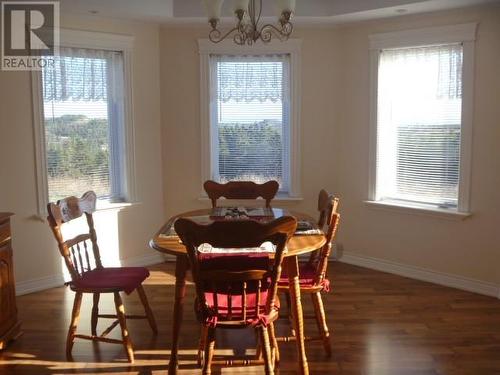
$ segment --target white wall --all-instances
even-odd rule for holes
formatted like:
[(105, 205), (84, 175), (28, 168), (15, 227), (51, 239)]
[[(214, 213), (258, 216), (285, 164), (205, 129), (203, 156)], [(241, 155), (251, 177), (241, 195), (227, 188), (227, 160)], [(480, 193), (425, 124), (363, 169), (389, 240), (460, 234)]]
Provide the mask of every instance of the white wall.
[[(440, 13), (404, 17), (349, 26), (341, 29), (343, 65), (343, 108), (339, 122), (341, 133), (335, 154), (342, 158), (339, 176), (343, 217), (340, 232), (345, 251), (431, 270), (479, 280), (500, 285), (500, 148), (498, 144), (500, 137), (500, 107), (498, 103), (500, 91), (500, 6), (496, 5)], [(368, 36), (373, 33), (461, 23), (479, 22), (475, 53), (475, 88), (473, 131), (471, 200), (472, 217), (462, 221), (451, 221), (442, 219), (375, 210), (365, 206), (362, 201), (367, 199), (369, 147), (369, 48)]]
[[(107, 32), (131, 35), (135, 38), (133, 61), (133, 97), (137, 183), (139, 204), (117, 211), (105, 211), (96, 214), (98, 236), (106, 246), (101, 245), (101, 253), (114, 253), (126, 263), (140, 263), (158, 260), (157, 253), (148, 248), (148, 241), (164, 220), (160, 131), (160, 102), (158, 26), (81, 16), (77, 17), (64, 15), (61, 20), (61, 26), (65, 28)], [(31, 95), (30, 72), (0, 72), (0, 202), (0, 210), (14, 212), (13, 223), (13, 240), (15, 275), (20, 293), (60, 282), (61, 270), (60, 256), (47, 223), (36, 218), (37, 213), (32, 104)]]

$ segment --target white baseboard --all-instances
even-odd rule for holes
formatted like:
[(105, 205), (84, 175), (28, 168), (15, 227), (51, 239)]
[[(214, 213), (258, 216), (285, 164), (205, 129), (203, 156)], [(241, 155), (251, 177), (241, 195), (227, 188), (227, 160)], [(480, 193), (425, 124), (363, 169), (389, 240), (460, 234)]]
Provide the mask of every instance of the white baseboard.
[(28, 294), (39, 291), (62, 286), (65, 282), (64, 278), (62, 274), (57, 274), (59, 275), (55, 275), (38, 278), (19, 282), (16, 282), (16, 295), (18, 296)]
[[(16, 283), (16, 295), (23, 295), (64, 285), (65, 280), (62, 273), (60, 274), (23, 281)], [(164, 262), (165, 260), (164, 256), (159, 253), (155, 253), (144, 256), (141, 256), (124, 259), (120, 261), (121, 265), (129, 267), (140, 266), (147, 266)]]
[(344, 252), (339, 261), (345, 263), (394, 274), (410, 278), (445, 286), (468, 291), (476, 293), (500, 298), (500, 285), (451, 274), (444, 273), (404, 264), (366, 256), (350, 252)]
[(131, 267), (138, 267), (142, 266), (142, 267), (156, 264), (161, 263), (165, 261), (165, 259), (163, 255), (159, 253), (153, 253), (146, 256), (141, 256), (129, 258), (120, 261), (122, 266)]

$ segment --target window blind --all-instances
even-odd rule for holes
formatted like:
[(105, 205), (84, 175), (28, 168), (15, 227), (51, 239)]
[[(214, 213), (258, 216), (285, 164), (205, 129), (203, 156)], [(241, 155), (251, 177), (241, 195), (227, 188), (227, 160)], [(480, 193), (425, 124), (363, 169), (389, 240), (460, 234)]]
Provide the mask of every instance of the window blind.
[(455, 44), (413, 48), (389, 49), (381, 51), (379, 61), (378, 88), (376, 200), (398, 200), (432, 205), (444, 208), (457, 207), (460, 163), (461, 118), (462, 104), (462, 64), (463, 50), (462, 45)]
[(212, 178), (222, 182), (233, 180), (251, 180), (259, 183), (273, 179), (279, 181), (281, 191), (288, 190), (289, 148), (289, 55), (243, 56), (231, 56), (211, 55), (211, 86), (212, 132), (213, 136), (212, 147), (213, 163)]
[(94, 190), (99, 197), (112, 198), (116, 193), (113, 180), (120, 172), (120, 167), (116, 160), (119, 147), (118, 124), (121, 120), (123, 67), (122, 52), (69, 48), (61, 48), (59, 56), (53, 57), (54, 64), (47, 64), (42, 73), (45, 138), (49, 200), (54, 201), (70, 195), (80, 196), (86, 190)]

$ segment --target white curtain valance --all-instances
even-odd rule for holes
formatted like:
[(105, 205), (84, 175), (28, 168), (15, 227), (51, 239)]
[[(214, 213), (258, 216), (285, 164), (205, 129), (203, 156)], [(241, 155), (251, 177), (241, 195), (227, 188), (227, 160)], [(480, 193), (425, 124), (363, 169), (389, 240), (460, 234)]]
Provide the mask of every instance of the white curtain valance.
[(54, 60), (54, 65), (49, 65), (43, 71), (43, 90), (44, 100), (65, 101), (69, 100), (80, 101), (99, 101), (106, 100), (108, 96), (108, 88), (109, 84), (106, 77), (111, 77), (111, 71), (116, 66), (122, 66), (122, 52), (76, 48), (69, 48), (65, 47), (60, 49), (60, 56), (46, 57)]
[(212, 77), (216, 79), (217, 84), (212, 86), (215, 91), (212, 96), (223, 102), (233, 101), (240, 102), (247, 102), (257, 101), (264, 102), (270, 100), (273, 102), (281, 101), (288, 97), (289, 73), (289, 55), (229, 56), (231, 55), (211, 55)]
[[(405, 66), (427, 62), (435, 63), (437, 75), (436, 80), (437, 84), (435, 93), (437, 98), (454, 99), (458, 99), (462, 97), (462, 66), (463, 48), (461, 44), (442, 45), (421, 47), (382, 50), (381, 57), (387, 65), (392, 62), (395, 66)], [(400, 82), (408, 82), (407, 77)], [(418, 77), (411, 78), (418, 80)], [(393, 73), (397, 75), (397, 70)]]

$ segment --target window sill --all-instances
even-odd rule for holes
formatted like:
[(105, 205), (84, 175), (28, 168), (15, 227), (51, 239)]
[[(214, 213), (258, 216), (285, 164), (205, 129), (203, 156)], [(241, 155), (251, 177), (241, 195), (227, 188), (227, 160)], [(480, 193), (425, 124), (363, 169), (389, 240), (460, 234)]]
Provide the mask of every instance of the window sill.
[(401, 202), (379, 201), (364, 201), (365, 205), (373, 209), (395, 212), (406, 214), (417, 215), (439, 218), (456, 221), (461, 221), (472, 215), (470, 212), (461, 212), (444, 209), (435, 208), (421, 205), (403, 204)]
[(279, 194), (272, 200), (275, 202), (299, 202), (304, 200), (304, 198), (299, 196), (292, 196), (285, 194), (281, 195)]
[(136, 206), (141, 204), (141, 202), (111, 202), (107, 200), (98, 200), (96, 206), (96, 211), (118, 210), (121, 210), (130, 207)]
[[(97, 200), (96, 205), (96, 212), (112, 210), (121, 210), (130, 207), (136, 206), (141, 204), (141, 202), (111, 202), (108, 200)], [(43, 211), (33, 215), (30, 218), (38, 221), (45, 222), (48, 214), (46, 207)]]

